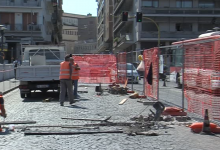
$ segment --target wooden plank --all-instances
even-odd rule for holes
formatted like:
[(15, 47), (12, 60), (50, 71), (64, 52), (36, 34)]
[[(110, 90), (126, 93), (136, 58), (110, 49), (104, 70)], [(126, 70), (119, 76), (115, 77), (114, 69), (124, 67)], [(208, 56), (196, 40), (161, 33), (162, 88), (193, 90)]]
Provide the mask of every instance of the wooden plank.
[(128, 99), (126, 98), (122, 100), (119, 104), (119, 105), (123, 105)]
[(0, 125), (4, 125), (13, 124), (34, 124), (37, 122), (35, 121), (10, 121), (6, 122), (0, 122)]
[(113, 130), (111, 131), (94, 131), (82, 132), (84, 131), (76, 132), (68, 132), (64, 131), (66, 132), (58, 131), (26, 131), (25, 130), (24, 135), (69, 135), (84, 134), (94, 134), (109, 133), (123, 133), (123, 131), (121, 130)]

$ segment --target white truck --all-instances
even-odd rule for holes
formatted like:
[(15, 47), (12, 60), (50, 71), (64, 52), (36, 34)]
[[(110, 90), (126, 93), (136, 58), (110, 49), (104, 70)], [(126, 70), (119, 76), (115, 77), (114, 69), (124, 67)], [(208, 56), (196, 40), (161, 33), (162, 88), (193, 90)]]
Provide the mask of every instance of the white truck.
[(22, 46), (21, 50), (22, 52), (22, 62), (21, 66), (18, 66), (16, 70), (16, 79), (21, 81), (19, 85), (20, 93), (21, 98), (30, 97), (31, 97), (31, 92), (34, 91), (39, 90), (42, 92), (46, 92), (49, 90), (58, 90), (59, 92), (59, 80), (60, 62), (64, 61), (65, 51), (65, 47), (62, 45), (58, 46), (52, 45), (25, 45), (27, 46)]

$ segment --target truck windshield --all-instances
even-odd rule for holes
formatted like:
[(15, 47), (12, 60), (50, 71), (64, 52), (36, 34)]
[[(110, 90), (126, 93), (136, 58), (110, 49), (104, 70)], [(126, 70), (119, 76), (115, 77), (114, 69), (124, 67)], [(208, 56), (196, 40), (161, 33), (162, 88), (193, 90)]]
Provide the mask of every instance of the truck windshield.
[(47, 61), (49, 59), (59, 59), (60, 57), (60, 51), (57, 49), (49, 49), (51, 50), (45, 49), (39, 49), (41, 50), (37, 49), (34, 49), (29, 51), (29, 56), (39, 55), (44, 56), (46, 56)]

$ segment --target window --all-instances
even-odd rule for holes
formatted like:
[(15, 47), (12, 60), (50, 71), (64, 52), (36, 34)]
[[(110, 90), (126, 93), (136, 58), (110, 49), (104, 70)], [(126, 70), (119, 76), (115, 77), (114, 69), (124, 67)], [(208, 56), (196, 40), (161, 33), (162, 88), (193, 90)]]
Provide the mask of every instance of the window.
[(158, 30), (154, 23), (142, 23), (142, 31), (158, 31)]
[(199, 24), (198, 27), (198, 31), (202, 32), (206, 32), (208, 30), (212, 30), (214, 26), (212, 24), (208, 23), (206, 24)]
[(142, 6), (147, 7), (158, 7), (158, 0), (146, 0), (142, 1)]
[(214, 2), (213, 0), (199, 0), (199, 7), (202, 8), (214, 8), (215, 7)]
[(60, 51), (57, 49), (49, 49), (51, 50), (46, 49), (42, 49), (38, 50), (39, 49), (35, 50), (30, 50), (29, 53), (30, 56), (37, 55), (46, 56), (46, 59), (55, 59), (60, 58)]
[(192, 0), (176, 0), (176, 7), (181, 8), (192, 8), (193, 6), (193, 4)]
[(192, 24), (190, 23), (177, 23), (176, 26), (176, 31), (192, 31)]

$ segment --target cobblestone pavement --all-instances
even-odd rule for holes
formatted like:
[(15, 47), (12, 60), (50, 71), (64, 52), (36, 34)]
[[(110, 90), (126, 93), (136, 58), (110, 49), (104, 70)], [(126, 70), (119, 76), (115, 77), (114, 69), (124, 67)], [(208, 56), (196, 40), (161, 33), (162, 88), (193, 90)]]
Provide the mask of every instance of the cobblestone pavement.
[[(121, 133), (95, 134), (73, 135), (51, 135), (37, 136), (33, 135), (25, 136), (23, 131), (17, 128), (14, 132), (4, 133), (6, 134), (0, 133), (0, 150), (71, 150), (75, 149), (78, 150), (82, 149), (95, 150), (99, 149), (116, 150), (129, 150), (140, 149), (153, 150), (157, 149), (162, 150), (218, 150), (220, 146), (220, 136), (214, 136), (195, 134), (193, 134), (188, 127), (174, 125), (173, 128), (155, 130), (162, 135), (156, 136), (146, 136), (142, 135), (134, 136), (129, 136), (126, 134)], [(136, 99), (128, 99), (124, 105), (117, 105), (121, 100), (128, 97), (128, 95), (121, 96), (119, 95), (111, 95), (106, 92), (101, 96), (97, 96), (95, 92), (95, 87), (79, 87), (79, 91), (88, 90), (88, 93), (80, 93), (81, 98), (71, 107), (68, 102), (65, 102), (64, 107), (59, 106), (58, 95), (52, 92), (44, 95), (40, 93), (35, 93), (31, 99), (21, 99), (18, 89), (11, 92), (5, 95), (5, 103), (8, 116), (5, 121), (25, 121), (30, 120), (38, 122), (33, 125), (78, 125), (88, 123), (92, 122), (66, 120), (61, 119), (61, 117), (82, 118), (104, 119), (109, 116), (113, 116), (109, 121), (119, 122), (126, 121), (130, 121), (130, 118), (139, 115), (141, 111), (147, 108), (142, 103), (138, 103)], [(51, 128), (31, 128), (31, 131), (37, 131), (41, 130), (46, 131), (84, 131), (86, 130)], [(99, 130), (112, 130), (119, 129), (122, 127), (103, 127)], [(150, 106), (141, 114), (145, 116), (149, 113), (149, 109), (154, 109)], [(53, 97), (54, 99), (50, 102), (43, 102), (44, 98)], [(4, 121), (1, 117), (0, 121)]]

